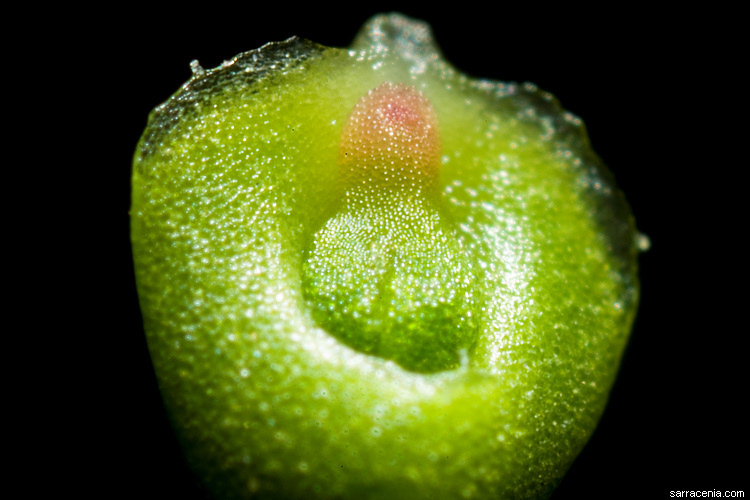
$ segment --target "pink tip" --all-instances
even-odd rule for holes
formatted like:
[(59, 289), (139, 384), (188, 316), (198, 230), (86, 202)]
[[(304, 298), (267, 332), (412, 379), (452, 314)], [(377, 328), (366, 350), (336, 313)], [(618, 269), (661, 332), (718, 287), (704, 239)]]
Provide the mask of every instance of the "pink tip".
[(343, 175), (347, 182), (399, 186), (408, 184), (426, 186), (433, 182), (438, 173), (440, 157), (440, 139), (437, 127), (437, 118), (429, 100), (412, 86), (385, 82), (362, 97), (355, 106), (344, 127), (340, 147), (340, 163)]

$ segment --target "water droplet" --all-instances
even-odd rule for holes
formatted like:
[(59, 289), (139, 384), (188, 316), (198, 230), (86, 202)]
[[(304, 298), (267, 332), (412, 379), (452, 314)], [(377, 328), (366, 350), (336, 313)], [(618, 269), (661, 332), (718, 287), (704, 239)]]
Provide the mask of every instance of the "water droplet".
[(644, 252), (649, 250), (651, 246), (651, 242), (649, 238), (646, 234), (642, 233), (638, 233), (636, 236), (636, 244), (639, 251)]

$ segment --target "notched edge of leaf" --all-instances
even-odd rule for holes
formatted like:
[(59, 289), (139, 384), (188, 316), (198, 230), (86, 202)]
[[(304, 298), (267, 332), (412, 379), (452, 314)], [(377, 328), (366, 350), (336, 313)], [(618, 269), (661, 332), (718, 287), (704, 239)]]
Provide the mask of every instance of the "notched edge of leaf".
[(144, 160), (158, 149), (166, 136), (182, 121), (199, 112), (202, 103), (207, 102), (218, 88), (223, 92), (244, 90), (270, 74), (287, 71), (301, 62), (322, 53), (327, 48), (312, 41), (294, 36), (284, 41), (270, 42), (259, 48), (241, 53), (215, 68), (203, 70), (197, 64), (190, 64), (194, 74), (178, 91), (151, 112), (146, 129), (138, 146), (136, 163)]

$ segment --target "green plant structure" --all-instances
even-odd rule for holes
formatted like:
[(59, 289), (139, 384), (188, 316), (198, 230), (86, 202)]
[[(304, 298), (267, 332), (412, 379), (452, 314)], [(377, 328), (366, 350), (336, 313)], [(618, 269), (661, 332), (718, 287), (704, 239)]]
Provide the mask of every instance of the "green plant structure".
[(166, 407), (188, 461), (216, 498), (351, 499), (482, 499), (548, 498), (592, 433), (605, 406), (636, 311), (638, 235), (628, 204), (590, 144), (580, 119), (562, 109), (555, 98), (534, 86), (469, 79), (443, 59), (426, 24), (396, 14), (373, 17), (348, 49), (329, 48), (298, 38), (268, 44), (207, 71), (194, 64), (192, 78), (152, 113), (134, 157), (131, 226), (138, 291), (150, 353)]

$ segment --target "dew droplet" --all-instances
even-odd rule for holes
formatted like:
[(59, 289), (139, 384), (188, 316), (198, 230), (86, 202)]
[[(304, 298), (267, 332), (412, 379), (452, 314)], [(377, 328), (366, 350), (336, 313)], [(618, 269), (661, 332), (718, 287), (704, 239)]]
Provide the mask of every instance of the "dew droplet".
[(651, 242), (649, 237), (645, 234), (639, 232), (636, 236), (636, 244), (639, 251), (644, 252), (649, 250), (651, 246)]

